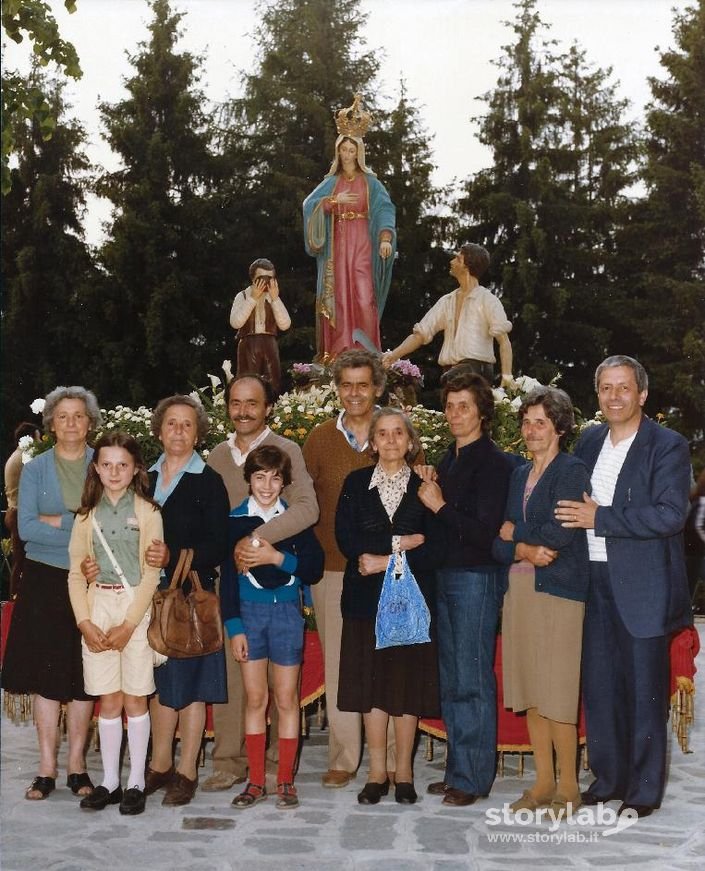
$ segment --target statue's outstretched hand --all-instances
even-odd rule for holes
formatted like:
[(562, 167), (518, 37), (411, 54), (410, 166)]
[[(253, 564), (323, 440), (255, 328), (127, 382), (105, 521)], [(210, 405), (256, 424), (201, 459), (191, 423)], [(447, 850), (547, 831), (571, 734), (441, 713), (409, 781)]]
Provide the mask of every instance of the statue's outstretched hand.
[(349, 205), (353, 206), (357, 204), (360, 198), (358, 194), (351, 191), (345, 191), (335, 195), (335, 199), (338, 204), (345, 205)]

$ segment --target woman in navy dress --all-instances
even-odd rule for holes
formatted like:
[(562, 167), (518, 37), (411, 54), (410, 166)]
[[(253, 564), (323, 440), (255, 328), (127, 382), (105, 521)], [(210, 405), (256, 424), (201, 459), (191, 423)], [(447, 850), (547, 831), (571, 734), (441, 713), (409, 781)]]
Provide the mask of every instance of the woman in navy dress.
[[(209, 426), (207, 415), (199, 403), (188, 396), (176, 395), (163, 400), (157, 405), (152, 418), (152, 432), (162, 443), (164, 452), (150, 470), (151, 493), (162, 508), (165, 541), (153, 543), (147, 552), (147, 559), (164, 568), (160, 588), (168, 587), (182, 548), (192, 548), (194, 552), (192, 568), (197, 571), (204, 590), (214, 590), (217, 567), (226, 559), (228, 527), (229, 502), (225, 486), (219, 474), (205, 464), (195, 448), (206, 436)], [(155, 670), (156, 693), (150, 705), (153, 733), (150, 766), (147, 771), (145, 792), (149, 794), (165, 786), (164, 805), (182, 805), (190, 802), (197, 788), (197, 764), (202, 742), (207, 703), (224, 703), (227, 698), (224, 654), (222, 650), (211, 654), (185, 659), (171, 659)], [(180, 754), (177, 768), (173, 763), (173, 740), (178, 727), (180, 738)]]

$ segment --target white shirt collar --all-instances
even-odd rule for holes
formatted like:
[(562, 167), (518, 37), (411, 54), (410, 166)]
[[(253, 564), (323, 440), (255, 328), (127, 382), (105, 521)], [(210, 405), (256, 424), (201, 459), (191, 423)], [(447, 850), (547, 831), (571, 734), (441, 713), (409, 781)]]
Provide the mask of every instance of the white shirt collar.
[(285, 507), (280, 499), (269, 509), (262, 508), (257, 502), (253, 496), (248, 497), (248, 516), (254, 516), (262, 518), (266, 522), (267, 522), (277, 515), (284, 513)]
[(264, 430), (258, 435), (248, 447), (246, 451), (242, 452), (236, 443), (236, 433), (231, 433), (226, 440), (230, 448), (233, 459), (237, 466), (243, 465), (249, 453), (261, 444), (271, 432), (268, 426), (265, 426)]

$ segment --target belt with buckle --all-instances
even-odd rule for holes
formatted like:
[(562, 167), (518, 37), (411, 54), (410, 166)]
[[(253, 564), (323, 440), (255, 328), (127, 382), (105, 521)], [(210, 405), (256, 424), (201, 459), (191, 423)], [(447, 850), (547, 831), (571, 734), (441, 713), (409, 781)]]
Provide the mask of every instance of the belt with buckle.
[(362, 213), (351, 211), (337, 213), (336, 217), (338, 221), (343, 221), (359, 219), (368, 219), (368, 213)]

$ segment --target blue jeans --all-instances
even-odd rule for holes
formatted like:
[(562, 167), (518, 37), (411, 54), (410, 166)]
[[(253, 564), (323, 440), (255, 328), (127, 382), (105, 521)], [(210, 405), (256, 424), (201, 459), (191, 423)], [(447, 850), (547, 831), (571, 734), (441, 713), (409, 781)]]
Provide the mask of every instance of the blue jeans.
[(496, 683), (493, 667), (500, 606), (503, 594), (501, 571), (490, 568), (481, 567), (477, 570), (438, 570), (437, 612), (441, 702), (442, 715), (448, 734), (447, 762), (444, 780), (447, 785), (478, 796), (489, 794), (495, 776), (497, 716)]

